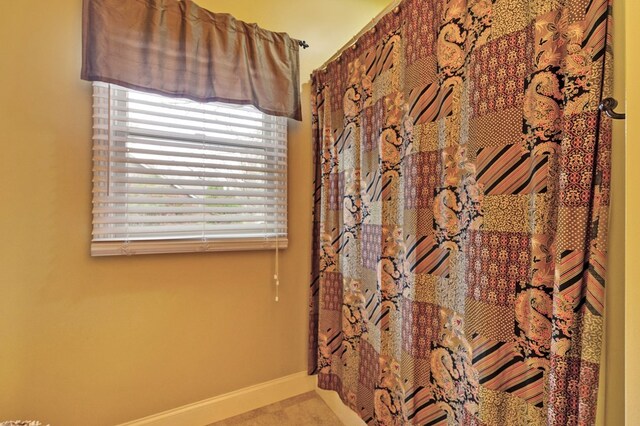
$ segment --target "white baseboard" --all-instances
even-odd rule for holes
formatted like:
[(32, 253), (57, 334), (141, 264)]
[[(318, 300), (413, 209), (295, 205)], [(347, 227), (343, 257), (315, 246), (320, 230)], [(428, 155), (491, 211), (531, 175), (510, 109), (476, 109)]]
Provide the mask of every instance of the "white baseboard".
[(308, 376), (305, 371), (252, 386), (205, 400), (119, 425), (120, 426), (204, 426), (214, 422), (222, 420), (298, 395), (315, 390), (316, 386), (316, 376)]
[(352, 410), (343, 403), (337, 392), (324, 390), (316, 387), (316, 392), (345, 426), (366, 426), (366, 423)]

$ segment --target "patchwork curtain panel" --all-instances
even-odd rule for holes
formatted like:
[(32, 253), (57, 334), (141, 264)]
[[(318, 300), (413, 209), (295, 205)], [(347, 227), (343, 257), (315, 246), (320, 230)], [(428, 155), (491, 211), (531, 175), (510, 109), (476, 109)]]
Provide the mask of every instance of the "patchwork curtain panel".
[(315, 153), (315, 199), (310, 334), (310, 373), (318, 373), (320, 388), (336, 390), (345, 403), (371, 425), (594, 425), (602, 340), (611, 140), (610, 121), (599, 114), (599, 100), (610, 91), (610, 2), (606, 0), (405, 0), (336, 60), (313, 74), (312, 106)]

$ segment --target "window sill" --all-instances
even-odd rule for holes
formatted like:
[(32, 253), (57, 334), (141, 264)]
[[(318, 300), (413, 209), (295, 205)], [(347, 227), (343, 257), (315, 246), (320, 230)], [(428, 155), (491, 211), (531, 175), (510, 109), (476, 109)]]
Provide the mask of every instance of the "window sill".
[[(272, 238), (268, 239), (260, 238), (258, 239), (240, 239), (218, 240), (203, 241), (199, 240), (168, 240), (146, 241), (131, 241), (127, 242), (119, 241), (95, 241), (91, 243), (91, 256), (95, 257), (125, 255), (129, 256), (134, 255), (157, 254), (184, 253), (213, 252), (269, 250), (276, 249), (276, 240)], [(285, 249), (289, 246), (287, 238), (277, 239), (277, 249)]]

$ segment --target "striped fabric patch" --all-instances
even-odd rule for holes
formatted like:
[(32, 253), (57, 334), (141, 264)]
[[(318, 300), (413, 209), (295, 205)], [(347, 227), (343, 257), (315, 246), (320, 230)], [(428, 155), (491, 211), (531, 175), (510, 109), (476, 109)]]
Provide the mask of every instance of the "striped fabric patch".
[(561, 254), (560, 275), (560, 289), (561, 293), (566, 294), (574, 301), (574, 309), (578, 309), (584, 305), (595, 315), (602, 316), (604, 309), (605, 295), (604, 280), (606, 268), (606, 256), (603, 252), (596, 248), (592, 248), (590, 254), (590, 258), (586, 260), (584, 251), (580, 250), (566, 250)]
[(381, 323), (382, 317), (382, 313), (380, 297), (380, 293), (370, 291), (369, 289), (365, 289), (365, 297), (366, 303), (365, 307), (368, 317), (368, 322), (377, 326)]
[(378, 324), (380, 329), (383, 331), (389, 331), (390, 329), (391, 312), (392, 307), (390, 305), (386, 305), (381, 307), (381, 314), (380, 319)]
[(408, 102), (410, 106), (409, 115), (414, 118), (414, 124), (422, 124), (436, 121), (441, 118), (452, 114), (452, 87), (444, 88), (437, 83), (430, 83), (425, 86), (412, 89), (409, 93), (409, 97)]
[(593, 60), (596, 61), (604, 55), (606, 45), (607, 29), (607, 21), (609, 18), (609, 5), (605, 2), (591, 0), (587, 8), (584, 21), (585, 27), (584, 34), (585, 34), (582, 46), (588, 51), (593, 48)]
[(421, 274), (429, 274), (447, 278), (449, 275), (449, 250), (441, 248), (438, 244), (434, 235), (417, 237), (409, 236), (407, 240), (407, 257), (409, 261), (410, 268), (410, 272)]
[(383, 187), (382, 182), (382, 176), (378, 167), (375, 171), (367, 173), (366, 178), (367, 185), (366, 188), (366, 192), (369, 199), (375, 201), (380, 201), (382, 194)]
[(395, 53), (399, 46), (398, 42), (399, 40), (397, 36), (400, 32), (396, 32), (383, 43), (379, 45), (376, 50), (376, 57), (374, 71), (375, 69), (375, 75), (377, 76), (393, 68), (396, 54)]
[(512, 195), (538, 193), (543, 193), (547, 191), (548, 159), (546, 155), (536, 156), (532, 158), (529, 152), (523, 152), (520, 144), (511, 144), (506, 146), (496, 147), (484, 147), (479, 150), (477, 156), (477, 182), (483, 186), (485, 195)]
[(393, 68), (395, 55), (393, 52), (399, 48), (398, 38), (393, 36), (400, 34), (396, 32), (383, 43), (381, 43), (374, 49), (370, 49), (363, 55), (362, 60), (365, 67), (367, 75), (373, 80), (381, 74)]
[(345, 148), (347, 141), (352, 142), (352, 138), (354, 130), (354, 126), (350, 125), (345, 128), (339, 129), (334, 130), (334, 136), (335, 140), (334, 145), (338, 154), (342, 154)]
[(397, 185), (393, 185), (396, 180), (392, 174), (382, 175), (379, 168), (373, 172), (369, 172), (366, 177), (366, 191), (371, 200), (375, 202), (391, 200), (397, 190)]
[(382, 177), (382, 182), (381, 191), (378, 197), (374, 201), (391, 201), (396, 195), (398, 191), (397, 186), (393, 183), (399, 181), (393, 174), (389, 173)]
[(516, 353), (512, 343), (499, 342), (476, 335), (472, 338), (473, 358), (473, 364), (479, 375), (479, 383), (488, 389), (506, 392), (518, 397), (537, 407), (543, 407), (543, 372), (526, 364), (521, 356)]
[(591, 250), (587, 278), (587, 293), (586, 298), (587, 308), (595, 315), (601, 316), (604, 312), (605, 294), (606, 254), (594, 246)]
[(367, 50), (361, 58), (364, 65), (366, 69), (367, 76), (373, 80), (376, 75), (376, 55), (377, 49), (373, 48)]
[[(341, 230), (337, 237), (332, 243), (336, 254), (340, 254), (345, 248), (349, 243), (351, 240), (351, 238), (349, 238), (350, 234), (348, 234), (347, 235), (344, 230)], [(347, 236), (345, 239), (345, 233)]]
[(336, 355), (339, 352), (343, 345), (343, 334), (341, 330), (330, 329), (326, 331), (327, 339), (327, 345), (332, 355)]
[(417, 386), (407, 390), (405, 394), (405, 403), (408, 410), (408, 419), (412, 424), (421, 425), (426, 425), (447, 424), (447, 414), (437, 405), (430, 389), (422, 386)]
[(559, 269), (560, 273), (560, 282), (559, 289), (562, 294), (567, 295), (570, 299), (575, 301), (574, 309), (578, 307), (583, 301), (584, 289), (584, 277), (587, 266), (585, 260), (584, 252), (580, 250), (566, 250), (561, 255), (561, 260)]

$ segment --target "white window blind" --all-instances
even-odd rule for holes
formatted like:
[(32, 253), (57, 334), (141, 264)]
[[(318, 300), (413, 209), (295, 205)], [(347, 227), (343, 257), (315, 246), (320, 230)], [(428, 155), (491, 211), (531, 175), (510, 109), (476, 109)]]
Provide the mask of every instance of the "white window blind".
[(250, 106), (241, 106), (218, 103), (202, 103), (141, 92), (105, 83), (93, 83), (93, 222), (92, 255), (105, 255), (255, 249), (287, 246), (287, 119), (267, 115)]

